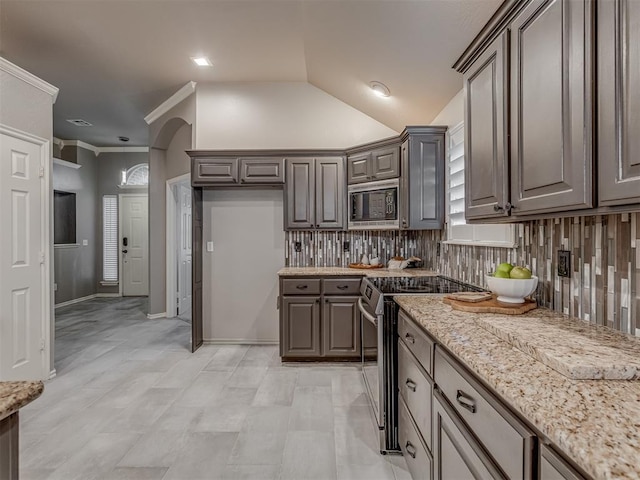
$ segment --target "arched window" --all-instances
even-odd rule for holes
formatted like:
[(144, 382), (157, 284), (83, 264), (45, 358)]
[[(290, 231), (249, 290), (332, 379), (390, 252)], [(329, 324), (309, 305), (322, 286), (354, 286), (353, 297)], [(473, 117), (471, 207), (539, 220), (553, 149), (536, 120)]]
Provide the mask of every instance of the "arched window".
[(125, 172), (123, 174), (122, 185), (133, 186), (144, 186), (148, 185), (149, 181), (149, 169), (148, 164), (139, 164), (130, 168)]

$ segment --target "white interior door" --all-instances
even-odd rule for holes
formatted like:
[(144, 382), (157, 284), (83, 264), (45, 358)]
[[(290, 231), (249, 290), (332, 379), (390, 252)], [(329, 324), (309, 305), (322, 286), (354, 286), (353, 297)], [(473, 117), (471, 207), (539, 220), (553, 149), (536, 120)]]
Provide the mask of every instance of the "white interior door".
[(48, 152), (47, 144), (34, 143), (25, 136), (11, 133), (3, 128), (0, 134), (0, 223), (2, 230), (0, 237), (0, 380), (10, 380), (43, 379), (48, 377), (46, 355), (48, 340), (47, 329), (50, 315), (47, 303), (48, 276), (47, 272), (48, 244), (48, 213), (46, 200), (48, 192), (45, 175)]
[(178, 211), (178, 229), (177, 234), (178, 256), (178, 315), (184, 315), (188, 313), (191, 307), (192, 295), (192, 224), (191, 220), (192, 210), (192, 194), (191, 189), (188, 185), (181, 184), (177, 185)]
[(121, 249), (122, 261), (122, 296), (147, 296), (149, 289), (148, 206), (148, 198), (146, 194), (122, 194), (120, 200)]

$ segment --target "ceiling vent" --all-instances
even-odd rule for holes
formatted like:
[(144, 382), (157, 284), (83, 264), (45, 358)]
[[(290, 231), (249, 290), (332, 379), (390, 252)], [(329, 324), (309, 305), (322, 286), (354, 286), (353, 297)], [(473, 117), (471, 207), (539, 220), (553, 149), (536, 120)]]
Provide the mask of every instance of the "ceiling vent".
[(67, 119), (66, 121), (76, 126), (81, 127), (90, 127), (94, 125), (82, 119)]

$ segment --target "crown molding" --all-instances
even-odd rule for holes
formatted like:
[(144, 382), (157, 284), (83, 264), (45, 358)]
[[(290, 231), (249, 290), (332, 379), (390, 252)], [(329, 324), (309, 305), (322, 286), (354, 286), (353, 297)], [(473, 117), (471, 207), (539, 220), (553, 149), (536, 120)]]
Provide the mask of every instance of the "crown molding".
[(151, 124), (174, 107), (194, 93), (197, 83), (193, 81), (190, 81), (186, 84), (170, 97), (162, 103), (146, 116), (143, 118), (147, 124)]
[(50, 95), (52, 98), (53, 103), (55, 103), (58, 95), (59, 89), (45, 81), (7, 60), (3, 57), (0, 57), (0, 70), (4, 71), (17, 78), (29, 84)]
[(70, 146), (80, 147), (93, 152), (95, 156), (97, 156), (103, 153), (146, 153), (150, 150), (147, 146), (117, 147), (97, 147), (79, 140), (63, 140), (54, 138), (54, 143), (59, 145), (60, 149)]

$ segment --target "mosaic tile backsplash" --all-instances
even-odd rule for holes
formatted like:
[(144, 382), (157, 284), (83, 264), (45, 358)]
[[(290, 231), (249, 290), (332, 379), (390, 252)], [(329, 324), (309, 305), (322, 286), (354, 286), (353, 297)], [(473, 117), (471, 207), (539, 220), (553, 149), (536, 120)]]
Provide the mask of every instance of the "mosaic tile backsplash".
[[(425, 268), (430, 268), (450, 277), (485, 287), (485, 275), (493, 270), (498, 263), (505, 262), (528, 265), (539, 278), (539, 286), (536, 295), (539, 304), (595, 323), (640, 336), (640, 226), (640, 213), (537, 220), (516, 225), (516, 248), (499, 248), (445, 244), (445, 231), (418, 231), (406, 232), (386, 231), (364, 232), (286, 232), (285, 262), (287, 266), (345, 266), (360, 259), (362, 254), (379, 255), (384, 262), (396, 254), (406, 257), (414, 255), (423, 259)], [(561, 249), (571, 251), (571, 278), (557, 276), (557, 251)], [(295, 252), (295, 242), (301, 242), (302, 252)], [(344, 241), (349, 241), (349, 251), (343, 251)]]

